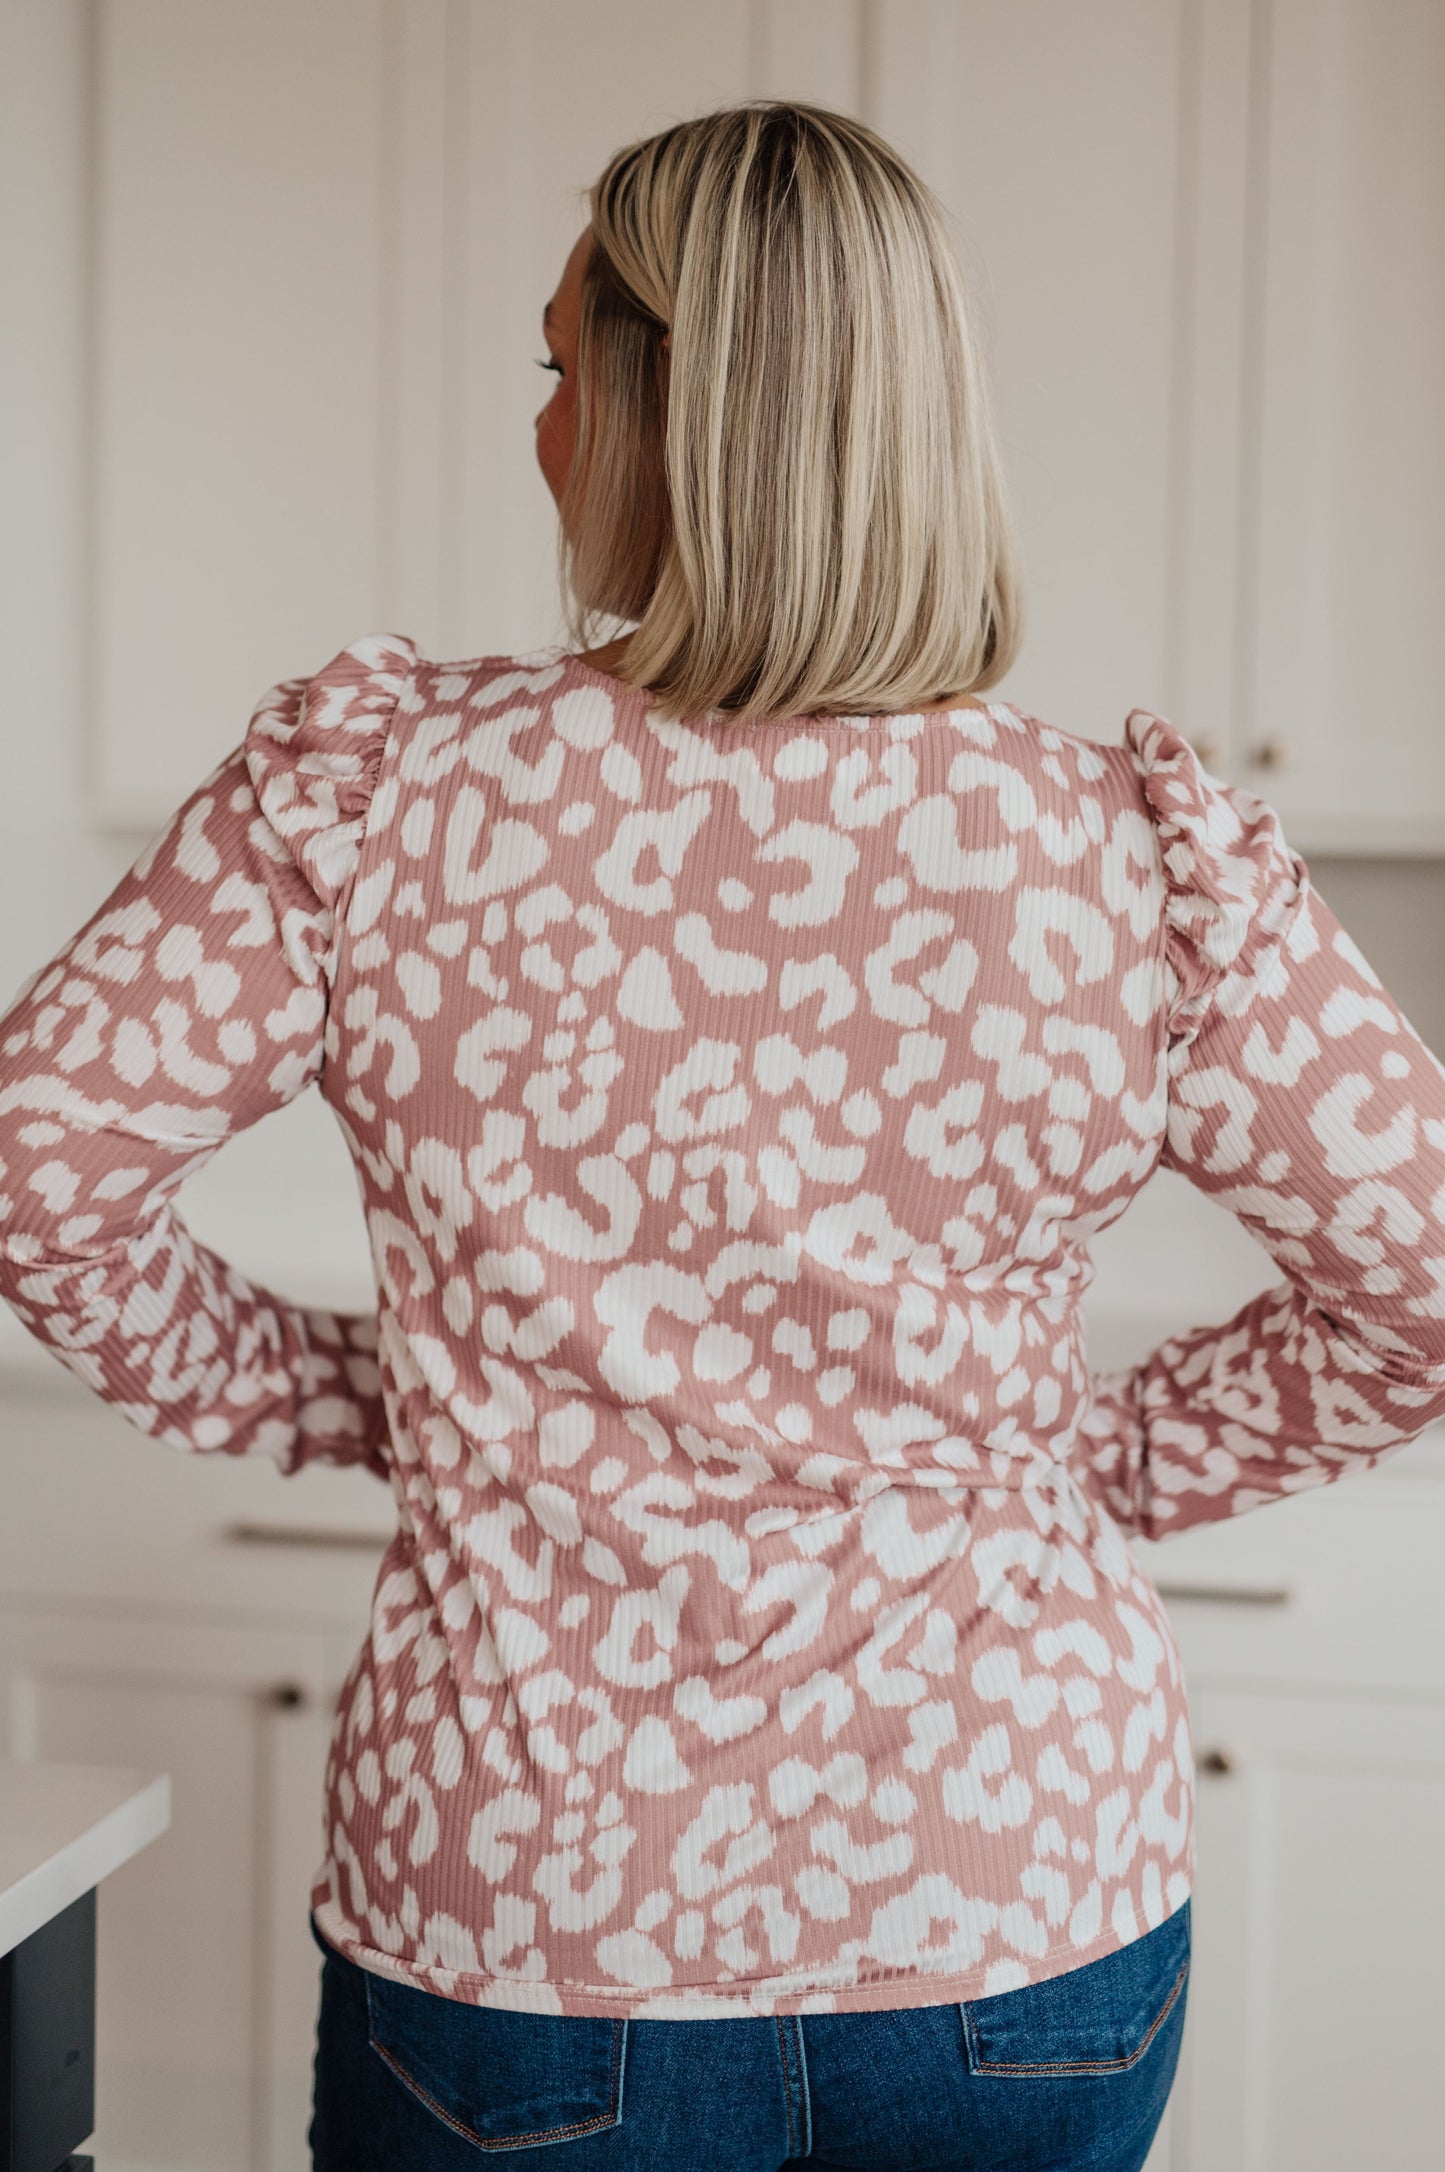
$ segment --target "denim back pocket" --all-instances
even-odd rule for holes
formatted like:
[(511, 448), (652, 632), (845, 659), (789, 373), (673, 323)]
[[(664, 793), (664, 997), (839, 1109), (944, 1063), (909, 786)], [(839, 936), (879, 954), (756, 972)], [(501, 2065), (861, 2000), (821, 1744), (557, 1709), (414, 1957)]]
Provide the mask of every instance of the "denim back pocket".
[(1142, 2060), (1174, 2018), (1181, 2018), (1191, 1958), (1191, 1913), (1188, 1899), (1168, 1919), (1125, 1947), (1042, 1982), (961, 2004), (969, 2069), (977, 2074), (1040, 2077), (1113, 2073), (1129, 2069)]
[(367, 1972), (368, 2041), (400, 2082), (444, 2124), (482, 2150), (501, 2152), (582, 2138), (621, 2123), (627, 2019), (559, 2016), (468, 2005)]

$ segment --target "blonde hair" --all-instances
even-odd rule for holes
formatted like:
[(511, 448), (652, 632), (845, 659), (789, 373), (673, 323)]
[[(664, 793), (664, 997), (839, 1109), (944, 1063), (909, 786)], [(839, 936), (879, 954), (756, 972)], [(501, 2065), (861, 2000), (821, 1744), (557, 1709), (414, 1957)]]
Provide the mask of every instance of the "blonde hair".
[(636, 622), (619, 674), (675, 717), (718, 711), (755, 721), (801, 713), (867, 714), (935, 706), (998, 682), (1016, 657), (1021, 634), (1018, 576), (986, 385), (963, 276), (936, 199), (885, 142), (855, 120), (811, 106), (765, 100), (685, 121), (615, 154), (590, 192), (593, 245), (582, 280), (576, 449), (562, 507), (562, 558), (573, 638), (586, 647), (604, 620)]

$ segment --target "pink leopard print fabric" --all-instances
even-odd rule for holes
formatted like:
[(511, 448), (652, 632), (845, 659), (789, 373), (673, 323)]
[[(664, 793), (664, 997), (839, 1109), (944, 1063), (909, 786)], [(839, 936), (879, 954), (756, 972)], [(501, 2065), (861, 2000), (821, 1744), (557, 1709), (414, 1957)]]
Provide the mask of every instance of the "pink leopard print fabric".
[[(1133, 1940), (1183, 1903), (1193, 1880), (1192, 1768), (1184, 1683), (1165, 1613), (1124, 1534), (1164, 1535), (1365, 1469), (1445, 1413), (1445, 1075), (1324, 905), (1267, 804), (1208, 775), (1168, 721), (1136, 709), (1113, 748), (1077, 739), (1001, 702), (939, 714), (775, 723), (673, 722), (575, 659), (424, 662), (406, 639), (376, 636), (265, 697), (245, 734), (88, 924), (21, 993), (0, 1027), (0, 1274), (25, 1324), (138, 1428), (184, 1449), (369, 1466), (392, 1487), (399, 1522), (336, 1717), (314, 1909), (322, 1934), (365, 1968), (469, 2002), (569, 2013), (685, 2016), (920, 2004), (983, 1995), (1054, 1975)], [(187, 1234), (172, 1196), (227, 1138), (316, 1082), (342, 1126), (363, 1190), (379, 1299), (374, 1317), (340, 1318), (257, 1289)], [(1079, 1318), (1092, 1241), (1163, 1162), (1220, 1199), (1268, 1246), (1286, 1279), (1227, 1324), (1181, 1333), (1136, 1370), (1091, 1381)]]

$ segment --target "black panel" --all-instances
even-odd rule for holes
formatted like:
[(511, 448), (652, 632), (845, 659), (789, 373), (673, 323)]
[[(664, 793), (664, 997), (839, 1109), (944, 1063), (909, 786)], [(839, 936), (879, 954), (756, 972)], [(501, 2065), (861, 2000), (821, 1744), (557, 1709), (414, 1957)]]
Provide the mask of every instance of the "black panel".
[(96, 1894), (93, 1888), (0, 1960), (0, 2172), (90, 2172), (93, 2160), (70, 2154), (94, 2129), (94, 2041)]

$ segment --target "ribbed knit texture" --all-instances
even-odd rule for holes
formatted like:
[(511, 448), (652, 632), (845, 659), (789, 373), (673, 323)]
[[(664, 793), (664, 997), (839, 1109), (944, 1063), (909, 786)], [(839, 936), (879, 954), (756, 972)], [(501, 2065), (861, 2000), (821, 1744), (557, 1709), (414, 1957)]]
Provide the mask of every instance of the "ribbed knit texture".
[[(264, 698), (244, 735), (102, 907), (0, 1020), (0, 1288), (30, 1329), (140, 1429), (185, 1449), (368, 1465), (391, 1485), (399, 1519), (335, 1721), (315, 1908), (321, 1932), (362, 1966), (466, 2001), (563, 2012), (676, 2015), (909, 2005), (976, 1996), (1052, 1976), (1127, 1943), (1181, 1905), (1193, 1882), (1192, 1771), (1184, 1684), (1166, 1613), (1123, 1534), (1162, 1536), (1367, 1467), (1445, 1412), (1445, 1075), (1319, 898), (1266, 803), (1209, 775), (1170, 723), (1135, 709), (1117, 746), (1095, 746), (1001, 702), (920, 717), (665, 722), (636, 694), (570, 658), (424, 662), (405, 638), (371, 636)], [(376, 1270), (377, 1314), (344, 1318), (261, 1291), (188, 1235), (172, 1196), (225, 1140), (316, 1081), (355, 1158)], [(1286, 1277), (1226, 1325), (1183, 1332), (1135, 1370), (1090, 1380), (1080, 1314), (1094, 1233), (1116, 1219), (1162, 1160), (1239, 1214)]]

